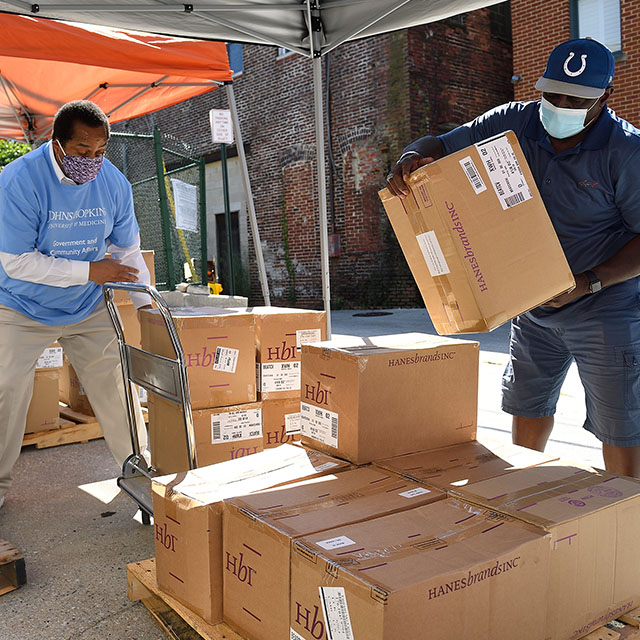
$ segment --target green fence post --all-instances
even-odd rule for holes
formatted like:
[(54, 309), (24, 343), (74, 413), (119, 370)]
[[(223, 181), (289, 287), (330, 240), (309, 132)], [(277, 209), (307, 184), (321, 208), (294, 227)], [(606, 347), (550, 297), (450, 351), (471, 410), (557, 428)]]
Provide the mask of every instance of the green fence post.
[(200, 212), (201, 251), (201, 272), (202, 284), (208, 288), (208, 264), (207, 229), (206, 200), (206, 186), (205, 163), (203, 156), (198, 161), (199, 169), (199, 190), (200, 198), (199, 202)]
[(172, 247), (171, 240), (171, 229), (168, 200), (165, 182), (165, 175), (163, 162), (161, 133), (156, 125), (153, 135), (159, 198), (162, 222), (163, 236), (168, 266), (168, 278), (169, 290), (175, 290), (176, 281)]
[(226, 143), (221, 143), (221, 162), (223, 186), (224, 205), (226, 226), (227, 246), (229, 269), (229, 275), (230, 293), (233, 297), (235, 293), (234, 268), (232, 234), (231, 218), (229, 196), (229, 190)]

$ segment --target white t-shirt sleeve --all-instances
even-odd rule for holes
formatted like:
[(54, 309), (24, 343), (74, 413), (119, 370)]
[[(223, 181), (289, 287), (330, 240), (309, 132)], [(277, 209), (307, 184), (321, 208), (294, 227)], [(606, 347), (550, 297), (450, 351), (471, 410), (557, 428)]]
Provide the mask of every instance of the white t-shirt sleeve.
[[(150, 274), (141, 252), (139, 233), (136, 238), (135, 244), (129, 247), (119, 247), (113, 244), (108, 243), (107, 250), (115, 260), (119, 260), (123, 264), (138, 269), (138, 283), (149, 284), (151, 280)], [(141, 293), (129, 292), (128, 294), (135, 307), (139, 308), (151, 303), (151, 298), (147, 294)]]
[(88, 283), (89, 269), (90, 262), (80, 261), (45, 255), (36, 250), (27, 253), (15, 254), (0, 252), (0, 262), (7, 275), (11, 278), (51, 286), (64, 288), (77, 285), (82, 285)]

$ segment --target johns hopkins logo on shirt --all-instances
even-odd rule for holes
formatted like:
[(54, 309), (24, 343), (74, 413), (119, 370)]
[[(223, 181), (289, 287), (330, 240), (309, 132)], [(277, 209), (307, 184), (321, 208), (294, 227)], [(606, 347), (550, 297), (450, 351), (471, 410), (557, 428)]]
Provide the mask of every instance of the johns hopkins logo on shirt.
[[(48, 210), (48, 221), (51, 227), (56, 228), (56, 227), (69, 228), (72, 226), (90, 226), (104, 224), (106, 213), (105, 209), (101, 207), (96, 207), (92, 208), (83, 208), (72, 211), (60, 211)], [(54, 224), (56, 223), (64, 223), (62, 224)]]

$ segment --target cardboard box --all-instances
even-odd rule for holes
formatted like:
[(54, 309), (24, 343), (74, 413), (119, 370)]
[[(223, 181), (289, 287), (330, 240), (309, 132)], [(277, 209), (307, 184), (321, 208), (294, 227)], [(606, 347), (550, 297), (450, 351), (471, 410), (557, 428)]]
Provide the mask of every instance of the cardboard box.
[(485, 440), (458, 444), (433, 450), (376, 461), (375, 465), (402, 475), (430, 487), (437, 488), (448, 492), (480, 481), (505, 475), (516, 470), (540, 465), (559, 459), (550, 455), (516, 445)]
[(308, 536), (293, 542), (291, 573), (291, 638), (306, 640), (325, 638), (351, 638), (371, 640), (394, 640), (402, 638), (422, 638), (468, 640), (542, 640), (545, 617), (545, 587), (548, 579), (550, 547), (548, 535), (514, 519), (449, 498), (425, 506)]
[[(141, 252), (150, 274), (150, 284), (155, 287), (155, 281), (154, 250), (144, 250)], [(126, 305), (133, 306), (133, 304), (127, 292), (120, 290), (114, 290), (114, 301), (118, 307)], [(105, 257), (111, 257), (110, 254), (106, 254)], [(149, 303), (151, 303), (151, 299), (149, 296)]]
[(87, 416), (93, 416), (94, 413), (87, 396), (85, 393), (84, 388), (71, 364), (66, 356), (64, 356), (62, 369), (60, 371), (58, 395), (59, 393), (59, 401), (67, 405), (72, 409)]
[[(183, 348), (189, 383), (192, 409), (200, 409), (256, 402), (256, 380), (255, 331), (252, 315), (243, 309), (225, 309), (209, 307), (171, 309), (171, 313)], [(175, 354), (163, 319), (158, 310), (145, 310), (141, 312), (142, 332), (142, 348), (153, 353), (175, 359)]]
[(584, 636), (621, 614), (640, 605), (640, 553), (638, 549), (638, 533), (640, 529), (640, 481), (630, 478), (557, 462), (513, 472), (507, 475), (460, 488), (457, 493), (476, 504), (483, 505), (530, 523), (551, 534), (551, 567), (549, 583), (546, 588), (548, 617), (544, 639), (570, 640)]
[(394, 196), (386, 189), (380, 192), (380, 197), (438, 334), (449, 334), (488, 331), (574, 287), (574, 279), (515, 134), (509, 131), (417, 169), (409, 179), (410, 195), (402, 199)]
[(32, 433), (60, 428), (59, 415), (58, 386), (59, 369), (42, 369), (35, 372), (33, 392), (32, 398), (27, 412), (25, 433)]
[(55, 369), (61, 369), (63, 366), (63, 352), (62, 348), (58, 342), (55, 342), (44, 350), (38, 359), (36, 365), (36, 371), (40, 370)]
[(331, 472), (335, 472), (348, 467), (347, 463), (319, 455), (312, 455), (299, 446), (283, 445), (246, 458), (241, 458), (179, 474), (155, 478), (152, 485), (155, 535), (155, 550), (157, 577), (159, 588), (176, 598), (210, 623), (216, 624), (222, 620), (222, 500), (228, 498)]
[(277, 446), (281, 444), (296, 442), (300, 440), (300, 399), (297, 397), (262, 401), (263, 431), (263, 448), (269, 448)]
[(224, 620), (245, 637), (255, 640), (270, 640), (274, 638), (286, 638), (289, 632), (289, 608), (290, 588), (289, 571), (292, 541), (301, 536), (405, 510), (444, 499), (444, 492), (426, 488), (394, 473), (370, 467), (360, 468), (247, 496), (225, 500), (223, 523), (224, 596), (223, 600)]
[(300, 345), (326, 340), (326, 313), (322, 311), (315, 311), (278, 307), (252, 307), (247, 309), (254, 315), (256, 334), (258, 385), (259, 398), (263, 400), (281, 398), (300, 398)]
[(474, 440), (476, 435), (479, 343), (414, 333), (401, 335), (346, 339), (302, 346), (301, 441), (323, 451), (362, 465), (377, 459)]
[[(197, 410), (192, 411), (198, 466), (202, 467), (260, 452), (263, 448), (262, 421), (262, 412), (261, 403), (252, 403), (243, 405)], [(149, 437), (152, 465), (162, 474), (175, 473), (189, 470), (189, 464), (182, 406), (149, 392), (148, 399), (149, 421)]]

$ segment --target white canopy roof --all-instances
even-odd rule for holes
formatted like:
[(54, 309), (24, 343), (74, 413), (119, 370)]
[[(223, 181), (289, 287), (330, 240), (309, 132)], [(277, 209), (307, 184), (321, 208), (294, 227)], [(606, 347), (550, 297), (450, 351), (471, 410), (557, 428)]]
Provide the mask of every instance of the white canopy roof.
[(312, 58), (324, 54), (346, 41), (430, 22), (497, 3), (503, 0), (197, 0), (187, 3), (170, 0), (72, 0), (68, 2), (45, 0), (35, 3), (24, 0), (0, 0), (0, 10), (101, 25), (179, 36), (282, 46)]

